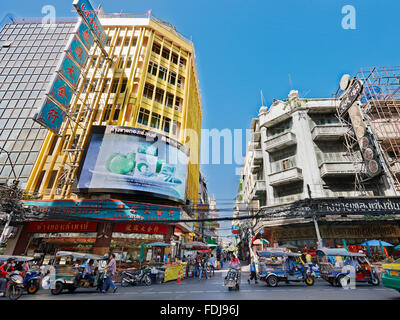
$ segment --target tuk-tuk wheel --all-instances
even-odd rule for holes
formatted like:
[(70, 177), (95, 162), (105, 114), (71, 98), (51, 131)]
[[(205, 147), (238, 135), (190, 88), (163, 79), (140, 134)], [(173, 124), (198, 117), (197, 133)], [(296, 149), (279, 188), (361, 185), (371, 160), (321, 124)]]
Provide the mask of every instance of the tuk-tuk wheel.
[(39, 284), (37, 280), (32, 280), (28, 283), (27, 288), (27, 293), (30, 294), (35, 294), (39, 289)]
[(57, 282), (55, 286), (55, 289), (51, 289), (51, 292), (53, 295), (57, 295), (61, 293), (64, 288), (64, 287), (63, 283), (59, 282)]
[(276, 287), (278, 284), (278, 278), (274, 275), (270, 275), (272, 276), (269, 276), (267, 280), (267, 284), (272, 287)]
[(338, 287), (342, 287), (342, 282), (341, 280), (346, 276), (342, 275), (339, 275), (336, 280), (336, 286)]
[(312, 286), (314, 283), (314, 277), (308, 277), (305, 279), (305, 283), (309, 286)]
[(373, 279), (372, 277), (371, 283), (372, 285), (377, 286), (381, 283), (380, 282), (379, 278), (375, 277)]

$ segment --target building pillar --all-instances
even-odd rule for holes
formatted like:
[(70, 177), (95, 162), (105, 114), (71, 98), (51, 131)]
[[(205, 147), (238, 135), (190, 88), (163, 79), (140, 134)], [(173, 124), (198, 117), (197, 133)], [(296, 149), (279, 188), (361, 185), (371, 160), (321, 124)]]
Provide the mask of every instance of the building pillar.
[(13, 249), (12, 255), (24, 255), (27, 248), (29, 244), (32, 234), (28, 233), (28, 223), (27, 223), (23, 225), (18, 234), (19, 234), (16, 238), (17, 240)]
[(93, 253), (102, 255), (107, 254), (109, 253), (111, 241), (112, 239), (112, 235), (114, 224), (110, 222), (99, 222), (97, 225), (97, 232), (96, 239), (95, 243), (93, 247)]
[(171, 241), (172, 236), (174, 233), (175, 226), (173, 225), (168, 225), (168, 231), (166, 235), (165, 236), (165, 242), (167, 243)]

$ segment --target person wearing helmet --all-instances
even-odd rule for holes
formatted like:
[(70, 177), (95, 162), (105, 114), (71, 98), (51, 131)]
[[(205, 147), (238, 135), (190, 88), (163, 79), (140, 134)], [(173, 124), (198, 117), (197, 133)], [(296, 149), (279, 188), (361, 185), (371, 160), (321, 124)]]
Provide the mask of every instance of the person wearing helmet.
[(9, 258), (4, 264), (0, 266), (0, 296), (4, 296), (4, 292), (8, 278), (9, 273), (15, 270), (14, 265), (15, 267), (15, 261), (13, 258)]

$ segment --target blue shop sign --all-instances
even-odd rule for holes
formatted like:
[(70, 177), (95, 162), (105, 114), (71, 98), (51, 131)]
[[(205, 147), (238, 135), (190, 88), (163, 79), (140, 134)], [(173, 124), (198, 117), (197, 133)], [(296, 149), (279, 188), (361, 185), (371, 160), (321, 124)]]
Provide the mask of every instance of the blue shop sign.
[(49, 94), (56, 102), (60, 103), (63, 108), (64, 106), (64, 109), (68, 109), (72, 96), (73, 93), (71, 89), (65, 81), (59, 76), (57, 76), (53, 83), (53, 84), (49, 93)]
[(48, 98), (46, 98), (42, 107), (40, 111), (34, 116), (34, 120), (40, 124), (46, 127), (55, 133), (58, 133), (60, 129), (65, 116), (64, 111), (56, 104)]
[(59, 74), (60, 74), (71, 84), (73, 88), (76, 88), (79, 78), (80, 72), (78, 67), (69, 56), (65, 55), (65, 57), (63, 61), (59, 70)]
[(86, 24), (82, 22), (80, 25), (78, 30), (76, 34), (84, 45), (86, 47), (87, 51), (92, 47), (94, 40), (92, 33), (91, 33), (89, 28)]
[(22, 201), (25, 205), (32, 206), (32, 212), (27, 214), (25, 218), (46, 218), (50, 219), (55, 218), (65, 219), (72, 218), (84, 218), (105, 220), (128, 221), (150, 221), (179, 220), (181, 216), (181, 209), (177, 207), (155, 205), (126, 201), (106, 199), (104, 200), (42, 200)]
[(68, 53), (82, 69), (84, 66), (88, 58), (88, 55), (86, 51), (86, 48), (81, 44), (76, 35), (75, 35), (71, 43), (70, 47), (67, 51)]

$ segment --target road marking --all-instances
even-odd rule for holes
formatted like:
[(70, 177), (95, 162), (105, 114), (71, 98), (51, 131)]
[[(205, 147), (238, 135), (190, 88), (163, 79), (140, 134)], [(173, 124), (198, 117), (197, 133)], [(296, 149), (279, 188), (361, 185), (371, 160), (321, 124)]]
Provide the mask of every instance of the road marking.
[(189, 291), (192, 293), (203, 293), (205, 291)]

